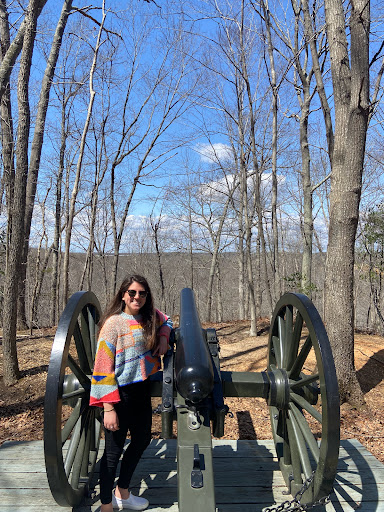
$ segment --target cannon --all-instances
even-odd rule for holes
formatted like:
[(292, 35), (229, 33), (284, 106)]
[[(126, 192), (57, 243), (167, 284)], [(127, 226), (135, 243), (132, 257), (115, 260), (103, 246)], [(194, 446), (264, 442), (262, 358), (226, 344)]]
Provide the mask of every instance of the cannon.
[[(331, 493), (337, 469), (340, 437), (340, 420), (339, 397), (335, 368), (327, 333), (319, 314), (309, 298), (301, 294), (287, 293), (278, 301), (272, 316), (268, 345), (267, 369), (262, 372), (237, 372), (220, 370), (219, 345), (215, 329), (202, 329), (192, 289), (186, 288), (181, 291), (180, 306), (180, 325), (175, 331), (175, 343), (164, 357), (162, 371), (152, 377), (152, 396), (161, 396), (162, 438), (171, 438), (173, 433), (173, 421), (177, 421), (178, 506), (181, 512), (191, 512), (199, 508), (207, 512), (216, 511), (212, 457), (212, 436), (220, 437), (224, 435), (225, 417), (229, 410), (225, 403), (225, 397), (260, 397), (265, 399), (269, 408), (273, 439), (281, 471), (290, 494), (297, 497), (301, 504), (319, 503)], [(70, 299), (60, 319), (53, 345), (48, 372), (45, 404), (44, 443), (47, 476), (52, 495), (58, 504), (64, 506), (77, 506), (88, 491), (97, 460), (101, 425), (98, 409), (89, 406), (90, 379), (96, 350), (97, 324), (100, 314), (100, 305), (92, 292), (77, 292)]]

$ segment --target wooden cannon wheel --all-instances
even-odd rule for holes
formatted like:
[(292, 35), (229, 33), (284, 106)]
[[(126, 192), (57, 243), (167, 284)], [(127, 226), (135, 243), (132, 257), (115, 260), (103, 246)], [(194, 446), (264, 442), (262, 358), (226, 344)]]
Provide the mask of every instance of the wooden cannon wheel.
[(95, 295), (90, 292), (77, 292), (70, 299), (60, 319), (53, 344), (47, 378), (44, 412), (44, 447), (47, 477), (52, 494), (57, 503), (62, 506), (75, 506), (79, 504), (88, 487), (96, 463), (101, 427), (99, 409), (89, 406), (90, 385), (97, 340), (97, 325), (100, 315), (100, 305)]
[(337, 467), (340, 436), (340, 418), (339, 395), (334, 362), (330, 345), (324, 325), (314, 305), (305, 295), (289, 293), (283, 296), (277, 304), (272, 319), (268, 350), (268, 365), (267, 372), (270, 383), (270, 390), (268, 400), (274, 441), (281, 470), (290, 492), (294, 495), (303, 488), (304, 481), (308, 483), (308, 488), (303, 494), (301, 503), (310, 503), (329, 495), (332, 490)]

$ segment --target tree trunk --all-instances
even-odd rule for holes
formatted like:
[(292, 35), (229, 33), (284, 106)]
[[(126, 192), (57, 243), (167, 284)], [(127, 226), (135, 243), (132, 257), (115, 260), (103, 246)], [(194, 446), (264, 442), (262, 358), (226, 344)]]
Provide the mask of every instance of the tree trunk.
[[(247, 175), (245, 164), (245, 161), (239, 165), (241, 165), (241, 193), (242, 195), (241, 200), (243, 203), (244, 220), (245, 230), (245, 245), (246, 251), (245, 255), (246, 271), (248, 286), (250, 309), (250, 336), (257, 336), (257, 320), (256, 303), (254, 283), (253, 275), (251, 243), (252, 233), (252, 226), (248, 211)], [(241, 162), (242, 158), (240, 158)]]
[(365, 402), (357, 379), (354, 363), (354, 320), (353, 297), (355, 246), (355, 240), (362, 183), (362, 176), (369, 111), (369, 32), (370, 20), (369, 3), (364, 0), (355, 0), (351, 1), (350, 25), (351, 57), (349, 62), (344, 10), (341, 0), (325, 0), (326, 27), (329, 45), (335, 109), (335, 136), (332, 166), (329, 237), (326, 267), (325, 294), (325, 319), (334, 357), (342, 402), (347, 401), (353, 405), (359, 406)]
[(115, 197), (114, 193), (115, 179), (114, 169), (112, 169), (111, 176), (111, 190), (110, 199), (112, 218), (112, 228), (114, 235), (114, 248), (113, 261), (110, 284), (110, 296), (114, 296), (117, 286), (117, 277), (119, 257), (121, 241), (124, 230), (126, 220), (129, 210), (139, 179), (142, 170), (142, 166), (140, 164), (132, 184), (131, 190), (126, 203), (124, 212), (121, 219), (120, 224), (119, 231), (117, 230), (115, 210)]
[[(0, 99), (8, 87), (10, 77), (17, 59), (23, 47), (24, 37), (25, 33), (28, 28), (28, 24), (29, 22), (26, 16), (19, 28), (14, 39), (7, 49), (2, 59), (0, 70)], [(4, 0), (0, 0), (0, 16), (8, 17), (6, 3)], [(47, 0), (38, 0), (37, 17), (39, 16), (44, 6), (47, 2)]]
[(99, 191), (107, 170), (107, 165), (102, 166), (103, 149), (105, 145), (105, 118), (104, 118), (100, 135), (95, 135), (95, 139), (100, 139), (100, 148), (99, 153), (96, 153), (95, 170), (95, 174), (93, 188), (92, 188), (90, 205), (91, 207), (89, 227), (89, 242), (86, 255), (86, 259), (80, 285), (80, 289), (83, 289), (84, 282), (86, 279), (86, 289), (91, 290), (93, 278), (94, 264), (94, 252), (96, 244), (95, 237), (95, 229), (98, 211), (99, 209)]
[(37, 185), (40, 162), (44, 138), (45, 124), (51, 88), (54, 74), (68, 17), (72, 6), (72, 0), (65, 0), (63, 6), (59, 20), (57, 24), (41, 87), (40, 96), (31, 151), (26, 194), (25, 229), (25, 235), (22, 258), (21, 272), (19, 278), (18, 311), (18, 329), (26, 328), (25, 288), (26, 284), (26, 275), (30, 232)]
[(246, 317), (245, 306), (245, 293), (244, 278), (245, 274), (244, 253), (244, 235), (242, 225), (242, 220), (239, 215), (239, 229), (237, 250), (238, 260), (238, 279), (239, 301), (239, 319), (243, 321)]
[(19, 377), (19, 371), (16, 346), (17, 299), (18, 291), (18, 278), (20, 274), (22, 259), (22, 252), (24, 241), (24, 217), (26, 197), (26, 190), (28, 171), (28, 145), (30, 126), (29, 91), (29, 81), (36, 30), (39, 1), (31, 0), (25, 18), (25, 32), (18, 79), (18, 88), (19, 121), (17, 133), (16, 168), (12, 215), (11, 242), (9, 249), (9, 256), (5, 279), (3, 318), (7, 319), (3, 326), (3, 347), (4, 381), (7, 386), (15, 383)]
[(62, 195), (62, 182), (64, 171), (65, 151), (67, 138), (65, 113), (66, 101), (64, 100), (62, 107), (61, 137), (58, 172), (56, 182), (55, 205), (55, 224), (53, 246), (53, 259), (52, 266), (53, 268), (51, 286), (50, 315), (50, 325), (52, 326), (56, 324), (58, 320), (58, 285), (59, 267), (61, 224), (62, 207), (61, 203)]
[(276, 78), (276, 73), (274, 57), (274, 47), (272, 39), (268, 2), (263, 1), (262, 5), (267, 35), (268, 52), (270, 64), (270, 73), (268, 73), (272, 92), (272, 154), (271, 158), (272, 170), (272, 196), (271, 203), (272, 225), (273, 240), (272, 251), (272, 274), (274, 277), (274, 298), (276, 302), (281, 294), (280, 268), (279, 261), (279, 245), (277, 215), (277, 159), (278, 137), (278, 88)]
[(223, 312), (222, 291), (221, 275), (220, 268), (220, 262), (218, 259), (216, 267), (216, 292), (217, 314), (217, 322), (222, 323), (223, 321)]
[[(314, 69), (320, 70), (318, 59), (317, 47), (312, 28), (312, 21), (308, 14), (308, 7), (305, 0), (299, 6), (296, 0), (291, 0), (295, 21), (294, 43), (287, 43), (293, 55), (295, 62), (296, 72), (294, 78), (294, 86), (300, 108), (300, 128), (299, 133), (301, 157), (301, 168), (300, 179), (303, 193), (302, 210), (302, 216), (300, 220), (303, 240), (303, 248), (301, 278), (301, 290), (311, 297), (312, 288), (311, 284), (312, 276), (313, 219), (312, 204), (311, 163), (308, 136), (308, 125), (311, 101), (314, 93), (311, 93), (311, 81), (315, 72)], [(304, 13), (304, 27), (307, 41), (312, 37), (312, 54), (316, 53), (312, 63), (312, 67), (308, 68), (308, 56), (309, 50), (307, 42), (299, 49), (299, 35), (301, 28), (300, 24), (302, 9)], [(319, 81), (322, 83), (322, 77), (320, 73)]]
[(72, 233), (72, 229), (75, 216), (75, 209), (76, 201), (79, 189), (83, 158), (84, 158), (85, 146), (95, 98), (96, 92), (93, 86), (93, 80), (96, 67), (99, 50), (102, 43), (101, 38), (105, 21), (106, 15), (103, 1), (103, 9), (102, 20), (100, 24), (91, 67), (90, 72), (89, 83), (90, 95), (87, 112), (87, 116), (85, 121), (81, 139), (76, 171), (75, 181), (73, 187), (70, 201), (68, 221), (66, 226), (65, 249), (63, 271), (64, 276), (63, 297), (65, 304), (68, 300), (69, 292), (69, 268), (70, 248)]
[(325, 53), (322, 49), (317, 47), (318, 36), (313, 27), (312, 20), (314, 18), (314, 14), (310, 14), (307, 0), (302, 0), (300, 4), (303, 10), (306, 39), (309, 43), (312, 59), (313, 70), (316, 81), (317, 90), (321, 104), (325, 125), (329, 159), (332, 165), (332, 163), (334, 144), (334, 136), (332, 123), (331, 110), (328, 101), (323, 79), (321, 63), (319, 61), (319, 55)]
[(159, 232), (161, 221), (161, 213), (156, 223), (153, 219), (151, 214), (150, 220), (154, 239), (157, 258), (158, 271), (159, 275), (160, 285), (160, 308), (163, 312), (165, 309), (165, 289), (163, 268), (161, 258), (161, 251), (159, 241)]
[(188, 187), (188, 224), (189, 246), (189, 253), (190, 275), (190, 286), (193, 291), (194, 287), (194, 269), (193, 248), (193, 226), (191, 208), (190, 209), (191, 201), (191, 196), (190, 187)]
[[(7, 218), (7, 229), (5, 253), (6, 269), (8, 266), (9, 251), (11, 240), (12, 212), (12, 207), (14, 192), (15, 171), (14, 152), (14, 134), (12, 110), (10, 91), (10, 87), (8, 83), (1, 98), (1, 137), (3, 168), (3, 179), (5, 191)], [(0, 48), (2, 62), (10, 44), (10, 38), (8, 14), (5, 1), (0, 0), (0, 27), (1, 43)]]
[(37, 318), (37, 313), (39, 301), (40, 296), (45, 274), (52, 252), (52, 246), (45, 250), (45, 254), (44, 259), (41, 263), (41, 245), (40, 243), (38, 251), (36, 262), (35, 273), (35, 281), (32, 292), (31, 296), (30, 315), (30, 334), (32, 335), (34, 324), (38, 327)]
[(207, 289), (208, 293), (207, 304), (207, 321), (211, 321), (212, 306), (213, 294), (213, 283), (216, 270), (218, 263), (219, 252), (220, 248), (220, 244), (222, 233), (227, 216), (228, 209), (231, 202), (232, 198), (233, 191), (228, 191), (229, 195), (226, 201), (223, 212), (221, 214), (219, 224), (215, 233), (210, 225), (209, 229), (213, 246), (213, 250), (209, 274), (208, 285)]
[(303, 193), (303, 223), (302, 227), (303, 241), (302, 271), (301, 274), (301, 287), (304, 293), (311, 297), (312, 271), (312, 256), (313, 234), (312, 190), (310, 164), (310, 156), (308, 138), (308, 122), (310, 102), (310, 97), (309, 88), (304, 86), (304, 99), (301, 107), (300, 126), (300, 146), (302, 158), (302, 169), (301, 173)]
[[(258, 234), (260, 238), (263, 255), (263, 267), (266, 285), (266, 292), (270, 309), (272, 309), (272, 300), (271, 289), (268, 274), (267, 258), (263, 222), (263, 211), (261, 201), (261, 176), (257, 156), (255, 126), (256, 120), (254, 114), (254, 102), (248, 72), (248, 67), (246, 57), (246, 49), (244, 43), (244, 2), (242, 2), (241, 26), (240, 33), (241, 63), (241, 76), (244, 81), (248, 102), (250, 123), (250, 138), (253, 169), (256, 179), (256, 183), (254, 187), (254, 199), (257, 216)], [(251, 219), (248, 214), (248, 202), (247, 197), (248, 177), (246, 174), (245, 181), (245, 193), (246, 200), (244, 204), (246, 241), (247, 253), (247, 268), (248, 280), (250, 284), (250, 301), (252, 310), (251, 313), (251, 336), (257, 336), (257, 332), (256, 319), (257, 315), (256, 308), (256, 296), (253, 277), (253, 273), (251, 255), (251, 247), (252, 225)], [(274, 263), (277, 256), (273, 247), (273, 259)], [(274, 139), (275, 146), (278, 140)], [(275, 89), (272, 93), (276, 94)]]

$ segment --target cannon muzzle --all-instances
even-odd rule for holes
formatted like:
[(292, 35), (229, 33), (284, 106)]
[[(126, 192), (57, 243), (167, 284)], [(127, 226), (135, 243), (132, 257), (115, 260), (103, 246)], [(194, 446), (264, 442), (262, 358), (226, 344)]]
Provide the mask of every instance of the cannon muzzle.
[(184, 288), (181, 293), (180, 314), (180, 326), (178, 330), (177, 337), (175, 360), (175, 366), (176, 386), (178, 391), (183, 398), (195, 404), (199, 403), (211, 393), (214, 385), (214, 374), (211, 356), (199, 318), (195, 303), (193, 291), (188, 288)]

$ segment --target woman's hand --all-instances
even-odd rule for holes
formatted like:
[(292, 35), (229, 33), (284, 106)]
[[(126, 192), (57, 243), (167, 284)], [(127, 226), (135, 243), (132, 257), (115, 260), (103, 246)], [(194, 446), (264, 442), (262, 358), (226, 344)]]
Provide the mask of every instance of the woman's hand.
[(168, 349), (168, 341), (166, 336), (160, 336), (159, 341), (157, 346), (153, 351), (153, 355), (156, 356), (160, 356), (166, 354), (166, 353)]
[(119, 425), (117, 413), (116, 413), (115, 409), (111, 409), (111, 407), (110, 407), (104, 411), (104, 427), (107, 429), (111, 431), (115, 431), (119, 429)]

